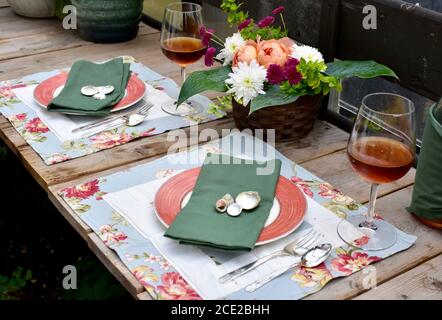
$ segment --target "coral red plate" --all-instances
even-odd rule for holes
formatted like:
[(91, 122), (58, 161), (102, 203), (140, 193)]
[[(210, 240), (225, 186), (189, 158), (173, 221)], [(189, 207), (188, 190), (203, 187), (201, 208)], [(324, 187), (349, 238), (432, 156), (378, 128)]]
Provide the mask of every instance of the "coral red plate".
[[(52, 100), (52, 99), (58, 95), (64, 86), (68, 77), (68, 72), (64, 72), (47, 79), (40, 83), (34, 90), (34, 99), (39, 105), (45, 108)], [(136, 75), (132, 74), (128, 82), (126, 89), (125, 96), (112, 108), (111, 112), (119, 111), (127, 108), (137, 103), (143, 98), (146, 89), (143, 81), (139, 79)]]
[[(261, 245), (275, 241), (288, 235), (297, 229), (303, 221), (306, 212), (307, 206), (306, 200), (304, 194), (291, 182), (286, 178), (280, 175), (276, 190), (274, 203), (264, 228), (257, 240), (256, 245)], [(160, 187), (156, 194), (154, 202), (154, 206), (157, 216), (161, 223), (167, 227), (171, 224), (179, 213), (181, 208), (185, 206), (196, 183), (201, 168), (194, 168), (183, 172), (171, 178)]]

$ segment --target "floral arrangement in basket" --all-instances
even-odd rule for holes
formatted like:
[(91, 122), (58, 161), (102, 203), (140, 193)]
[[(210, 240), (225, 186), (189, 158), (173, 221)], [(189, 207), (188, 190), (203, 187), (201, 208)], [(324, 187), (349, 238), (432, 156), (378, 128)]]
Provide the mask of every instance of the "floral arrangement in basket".
[[(333, 87), (341, 91), (341, 80), (354, 76), (362, 78), (371, 78), (379, 76), (388, 76), (397, 77), (393, 71), (387, 67), (374, 61), (340, 61), (325, 63), (322, 54), (315, 48), (305, 45), (297, 45), (293, 40), (289, 39), (283, 16), (284, 7), (280, 6), (274, 9), (271, 15), (265, 17), (257, 23), (252, 19), (248, 17), (248, 13), (241, 10), (241, 4), (237, 4), (235, 0), (223, 0), (220, 7), (227, 15), (228, 22), (232, 25), (238, 25), (238, 31), (223, 41), (216, 36), (213, 29), (202, 27), (200, 31), (201, 40), (206, 47), (205, 64), (212, 67), (215, 60), (222, 63), (220, 67), (194, 72), (188, 77), (181, 89), (178, 101), (178, 105), (194, 95), (207, 90), (227, 93), (212, 107), (211, 112), (215, 113), (230, 108), (232, 97), (241, 105), (250, 107), (250, 113), (271, 106), (289, 104), (306, 95), (327, 95)], [(222, 48), (218, 54), (216, 48), (211, 46), (211, 42), (218, 44)], [(278, 18), (281, 23), (282, 27), (274, 25)]]

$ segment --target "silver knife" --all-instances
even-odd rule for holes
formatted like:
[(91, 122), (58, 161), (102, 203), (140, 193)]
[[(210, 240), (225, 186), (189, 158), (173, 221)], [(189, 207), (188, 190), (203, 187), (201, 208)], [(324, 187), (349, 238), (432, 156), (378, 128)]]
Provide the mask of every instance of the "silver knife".
[(147, 103), (148, 102), (144, 99), (140, 101), (140, 107), (135, 111), (133, 111), (129, 113), (122, 114), (118, 116), (114, 116), (104, 119), (99, 120), (76, 128), (72, 130), (72, 133), (76, 133), (87, 129), (91, 129), (95, 127), (101, 126), (101, 125), (113, 122), (118, 119), (122, 119), (124, 117), (128, 114), (132, 113), (136, 113), (139, 109), (143, 108)]

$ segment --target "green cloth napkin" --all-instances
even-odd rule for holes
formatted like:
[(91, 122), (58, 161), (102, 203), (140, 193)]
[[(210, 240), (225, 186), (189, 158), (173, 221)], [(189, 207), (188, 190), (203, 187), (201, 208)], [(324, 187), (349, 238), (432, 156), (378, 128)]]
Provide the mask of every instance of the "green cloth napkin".
[[(276, 185), (280, 175), (281, 161), (277, 159), (262, 163), (258, 163), (254, 161), (235, 158), (226, 155), (208, 154), (202, 168), (188, 204), (182, 210), (166, 232), (165, 236), (179, 240), (183, 243), (202, 245), (231, 250), (249, 250), (253, 249), (269, 214), (273, 203)], [(257, 191), (262, 199), (259, 206), (253, 210), (245, 211), (238, 217), (232, 217), (225, 213), (221, 214), (217, 212), (214, 206), (216, 201), (229, 192), (234, 198), (242, 191)], [(257, 175), (257, 168), (274, 168), (268, 175)]]
[(411, 203), (407, 210), (422, 218), (430, 220), (437, 220), (442, 219), (442, 161), (442, 98), (439, 103), (434, 105), (429, 111), (425, 127), (420, 151)]
[[(47, 109), (52, 112), (71, 113), (82, 115), (105, 116), (109, 114), (112, 107), (116, 104), (124, 97), (126, 88), (130, 75), (130, 65), (123, 62), (123, 58), (117, 58), (101, 64), (97, 64), (82, 60), (75, 62), (70, 70), (68, 79), (64, 87), (58, 96), (52, 100)], [(87, 85), (101, 86), (110, 85), (114, 86), (115, 90), (111, 93), (106, 95), (106, 99), (102, 100), (97, 100), (91, 97), (88, 97), (81, 94), (81, 88)]]

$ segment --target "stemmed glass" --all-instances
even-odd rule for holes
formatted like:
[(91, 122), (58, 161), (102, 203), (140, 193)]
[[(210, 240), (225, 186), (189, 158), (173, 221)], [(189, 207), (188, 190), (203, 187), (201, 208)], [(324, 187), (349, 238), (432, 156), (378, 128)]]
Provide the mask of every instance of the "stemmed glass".
[[(181, 73), (182, 83), (184, 83), (186, 76), (186, 67), (191, 64), (199, 60), (205, 53), (207, 48), (200, 38), (200, 29), (203, 25), (202, 12), (202, 7), (198, 4), (187, 2), (177, 2), (170, 4), (166, 7), (162, 24), (161, 37), (160, 41), (163, 54), (169, 59), (177, 64), (181, 67)], [(179, 116), (184, 116), (196, 112), (189, 104), (184, 103), (177, 107), (176, 102), (174, 103), (163, 105), (162, 110), (168, 113)]]
[[(388, 93), (373, 93), (364, 97), (347, 146), (347, 153), (352, 167), (363, 179), (371, 183), (370, 201), (366, 215), (357, 215), (348, 217), (347, 221), (357, 228), (369, 238), (367, 243), (358, 245), (364, 250), (381, 250), (391, 246), (398, 240), (395, 228), (387, 222), (375, 218), (375, 203), (379, 185), (392, 182), (399, 179), (407, 173), (414, 162), (415, 148), (415, 112), (413, 102), (406, 98), (396, 94)], [(349, 229), (349, 224), (343, 221), (338, 226), (338, 232), (341, 238), (348, 243), (359, 246), (353, 242), (354, 234)]]

